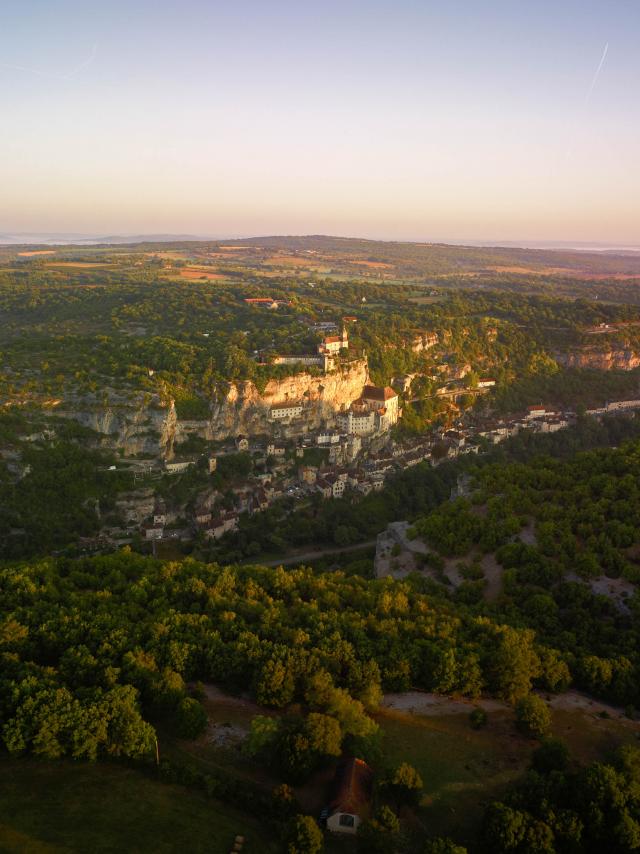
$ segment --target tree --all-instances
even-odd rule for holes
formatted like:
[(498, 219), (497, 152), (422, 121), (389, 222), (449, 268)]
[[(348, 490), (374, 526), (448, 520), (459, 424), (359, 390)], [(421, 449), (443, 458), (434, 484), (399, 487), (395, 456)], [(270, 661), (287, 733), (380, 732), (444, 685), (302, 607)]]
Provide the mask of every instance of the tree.
[(287, 662), (283, 662), (279, 660), (269, 659), (263, 667), (256, 688), (256, 700), (262, 705), (280, 708), (288, 704), (293, 698), (295, 686), (294, 676)]
[(177, 708), (176, 715), (176, 725), (179, 736), (186, 739), (194, 739), (201, 735), (206, 728), (208, 721), (208, 717), (206, 712), (201, 703), (191, 697), (186, 697), (181, 700)]
[(359, 701), (352, 698), (345, 689), (335, 687), (330, 674), (325, 671), (318, 671), (309, 680), (305, 695), (308, 703), (314, 708), (322, 709), (327, 713), (338, 720), (344, 734), (356, 736), (367, 736), (375, 732), (378, 728), (374, 721), (366, 714), (363, 704)]
[(381, 828), (390, 833), (397, 833), (400, 828), (400, 823), (398, 817), (388, 805), (383, 805), (378, 812), (376, 816), (376, 820)]
[(487, 712), (481, 707), (477, 707), (469, 714), (469, 719), (472, 729), (480, 729), (487, 725), (488, 717)]
[(279, 725), (277, 720), (271, 717), (258, 715), (251, 719), (250, 731), (245, 746), (246, 752), (251, 756), (258, 756), (270, 750), (277, 740)]
[(310, 749), (321, 755), (328, 756), (339, 756), (341, 752), (342, 733), (339, 722), (334, 718), (324, 714), (311, 712), (306, 718), (304, 728), (309, 741)]
[(537, 738), (543, 738), (547, 733), (551, 724), (551, 714), (547, 705), (541, 698), (534, 694), (530, 694), (517, 701), (515, 709), (517, 726), (526, 735)]
[(287, 854), (320, 854), (324, 848), (324, 841), (322, 833), (316, 822), (311, 816), (298, 814), (289, 825), (286, 837), (286, 848)]
[(540, 660), (534, 648), (534, 633), (529, 630), (522, 631), (505, 626), (500, 626), (492, 632), (493, 636), (488, 649), (489, 655), (487, 662), (491, 688), (496, 695), (511, 703), (528, 694), (531, 688), (532, 680), (540, 674), (541, 670)]
[(562, 772), (566, 771), (569, 761), (569, 751), (566, 743), (559, 739), (549, 738), (544, 740), (540, 746), (534, 752), (532, 756), (532, 768), (542, 774), (548, 774), (554, 771)]
[(422, 854), (467, 854), (467, 848), (458, 845), (448, 838), (439, 837), (427, 842), (424, 847)]
[(493, 852), (516, 852), (525, 839), (527, 828), (527, 818), (525, 814), (502, 803), (491, 803), (486, 810), (483, 821), (482, 837), (487, 850)]
[(618, 844), (620, 851), (637, 851), (640, 847), (640, 824), (627, 810), (623, 810), (620, 816), (620, 819), (614, 828), (614, 838)]
[(568, 666), (557, 650), (545, 647), (538, 650), (541, 666), (541, 673), (537, 679), (536, 684), (541, 685), (544, 689), (554, 692), (560, 692), (566, 690), (571, 683), (571, 674)]
[(276, 812), (279, 817), (283, 819), (290, 819), (299, 812), (299, 805), (293, 789), (288, 784), (281, 784), (274, 788), (272, 793), (273, 803)]
[(391, 854), (395, 851), (397, 835), (401, 826), (397, 816), (389, 806), (383, 805), (374, 818), (364, 822), (358, 827), (358, 849), (365, 854)]
[(393, 794), (399, 803), (412, 804), (417, 804), (423, 786), (423, 782), (419, 774), (415, 768), (407, 763), (402, 763), (390, 774), (386, 786)]

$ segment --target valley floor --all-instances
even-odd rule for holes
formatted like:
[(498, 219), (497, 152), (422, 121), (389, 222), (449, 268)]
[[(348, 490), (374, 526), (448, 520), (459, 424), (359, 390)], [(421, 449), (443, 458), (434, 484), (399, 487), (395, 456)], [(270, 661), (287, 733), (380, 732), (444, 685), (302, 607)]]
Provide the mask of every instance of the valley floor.
[[(55, 852), (170, 852), (181, 850), (219, 854), (229, 851), (236, 833), (247, 837), (244, 851), (265, 853), (278, 850), (265, 825), (249, 815), (182, 787), (161, 782), (124, 765), (1, 759), (0, 764), (0, 852), (48, 854)], [(497, 797), (524, 772), (537, 742), (524, 738), (514, 727), (513, 712), (507, 705), (495, 700), (468, 701), (416, 691), (386, 695), (376, 718), (384, 735), (381, 768), (411, 761), (425, 782), (420, 807), (401, 816), (406, 831), (449, 836), (473, 850), (485, 805)], [(210, 722), (206, 734), (193, 743), (161, 736), (161, 755), (206, 770), (220, 770), (270, 791), (280, 780), (245, 757), (240, 748), (254, 715), (269, 713), (246, 698), (231, 697), (213, 686), (207, 686), (205, 704)], [(640, 739), (640, 723), (626, 718), (620, 710), (573, 691), (552, 698), (553, 734), (565, 740), (578, 764), (607, 758), (617, 746)], [(327, 790), (333, 771), (328, 766), (295, 792), (303, 808), (316, 816), (326, 802)], [(471, 729), (468, 716), (476, 704), (488, 711), (488, 724), (480, 730)], [(327, 851), (353, 850), (342, 839), (327, 839)]]

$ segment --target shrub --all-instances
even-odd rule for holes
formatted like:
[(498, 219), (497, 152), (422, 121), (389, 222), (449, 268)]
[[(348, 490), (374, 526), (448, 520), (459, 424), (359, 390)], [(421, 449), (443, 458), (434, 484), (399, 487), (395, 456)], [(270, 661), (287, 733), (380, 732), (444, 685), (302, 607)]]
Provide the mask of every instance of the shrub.
[(393, 854), (396, 850), (397, 835), (399, 831), (400, 824), (397, 816), (389, 806), (383, 805), (374, 818), (362, 823), (358, 830), (358, 851), (364, 854)]
[(556, 771), (562, 772), (566, 770), (569, 762), (569, 751), (567, 745), (559, 739), (551, 738), (544, 740), (540, 746), (534, 752), (532, 756), (532, 768), (542, 774), (546, 774)]
[(395, 796), (399, 803), (409, 803), (414, 804), (418, 801), (420, 792), (423, 787), (423, 782), (418, 772), (414, 767), (407, 763), (401, 763), (389, 776), (385, 784), (386, 788)]
[(322, 833), (315, 821), (311, 816), (298, 814), (289, 825), (286, 840), (286, 850), (287, 854), (320, 854), (324, 847), (324, 842)]
[(281, 784), (272, 791), (273, 806), (276, 815), (283, 819), (290, 819), (299, 811), (299, 805), (293, 789), (288, 784)]
[(486, 725), (488, 721), (488, 717), (487, 713), (484, 709), (480, 707), (476, 707), (470, 714), (469, 719), (471, 725), (473, 729), (480, 729)]
[(204, 731), (207, 725), (208, 720), (206, 712), (200, 702), (192, 698), (188, 697), (181, 700), (177, 708), (176, 725), (178, 734), (181, 738), (194, 739), (201, 735)]
[(534, 694), (530, 694), (518, 700), (515, 707), (516, 719), (518, 729), (526, 735), (537, 738), (541, 738), (545, 736), (550, 727), (551, 721), (551, 715), (548, 706), (541, 698)]
[(454, 843), (451, 839), (447, 838), (439, 837), (427, 842), (423, 850), (423, 854), (467, 854), (467, 849)]

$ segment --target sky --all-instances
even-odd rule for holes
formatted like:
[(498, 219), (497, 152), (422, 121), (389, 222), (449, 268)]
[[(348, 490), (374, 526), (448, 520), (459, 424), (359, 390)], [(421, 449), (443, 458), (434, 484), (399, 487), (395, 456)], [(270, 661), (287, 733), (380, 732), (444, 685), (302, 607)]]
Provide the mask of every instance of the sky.
[(2, 0), (0, 13), (0, 232), (74, 232), (96, 234), (175, 233), (222, 237), (274, 234), (325, 234), (428, 241), (566, 241), (640, 245), (640, 0), (495, 0), (339, 0), (233, 0), (153, 0)]

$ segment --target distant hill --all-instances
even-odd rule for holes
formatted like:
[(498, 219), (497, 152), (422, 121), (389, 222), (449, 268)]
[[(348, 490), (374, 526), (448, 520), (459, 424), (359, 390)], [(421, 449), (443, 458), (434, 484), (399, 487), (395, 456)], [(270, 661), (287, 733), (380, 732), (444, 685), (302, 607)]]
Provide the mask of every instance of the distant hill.
[(520, 274), (550, 272), (557, 276), (564, 274), (575, 277), (576, 272), (583, 272), (586, 277), (614, 275), (640, 276), (640, 252), (625, 250), (550, 249), (507, 246), (458, 245), (439, 243), (380, 241), (319, 235), (302, 236), (270, 236), (225, 240), (225, 245), (254, 247), (271, 251), (314, 253), (324, 256), (334, 255), (342, 261), (363, 260), (392, 265), (400, 274), (451, 274), (482, 271)]
[(68, 233), (0, 234), (0, 245), (125, 246), (143, 251), (171, 248), (198, 254), (235, 248), (234, 261), (278, 265), (278, 255), (297, 255), (296, 263), (300, 266), (300, 259), (351, 273), (362, 273), (367, 267), (382, 270), (387, 277), (407, 278), (464, 276), (480, 274), (496, 277), (552, 276), (556, 281), (560, 278), (595, 280), (602, 278), (626, 279), (640, 277), (640, 252), (633, 249), (579, 246), (568, 248), (463, 245), (438, 243), (386, 241), (319, 235), (271, 235), (242, 238), (204, 238), (191, 235), (162, 234), (97, 236)]

